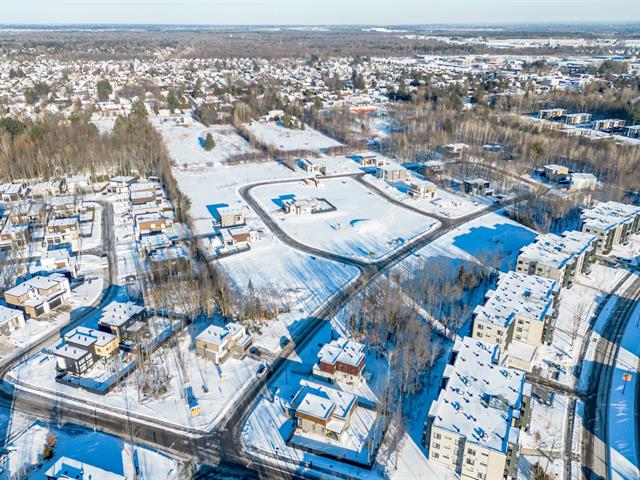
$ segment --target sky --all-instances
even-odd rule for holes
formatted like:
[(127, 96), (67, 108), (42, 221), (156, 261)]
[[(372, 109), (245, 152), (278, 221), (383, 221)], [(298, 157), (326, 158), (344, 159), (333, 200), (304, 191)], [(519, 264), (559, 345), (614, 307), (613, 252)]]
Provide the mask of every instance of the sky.
[(640, 21), (640, 0), (180, 0), (0, 0), (0, 24), (63, 24), (67, 23), (175, 24), (248, 25), (290, 25), (373, 24), (380, 25), (458, 23), (528, 23), (551, 22), (623, 22)]

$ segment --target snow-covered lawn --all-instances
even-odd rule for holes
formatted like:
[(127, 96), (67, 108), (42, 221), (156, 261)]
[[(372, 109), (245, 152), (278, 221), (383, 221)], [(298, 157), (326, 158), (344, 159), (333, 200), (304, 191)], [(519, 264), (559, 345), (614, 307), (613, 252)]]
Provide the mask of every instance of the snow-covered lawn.
[[(322, 179), (318, 186), (308, 185), (303, 182), (275, 184), (255, 188), (252, 193), (270, 215), (289, 235), (303, 243), (328, 251), (367, 260), (382, 258), (415, 236), (430, 231), (439, 226), (439, 222), (393, 205), (371, 192), (351, 178)], [(281, 207), (283, 199), (293, 199), (316, 198), (325, 199), (337, 209), (334, 211), (305, 215), (285, 214)]]
[(407, 193), (410, 182), (398, 182), (390, 184), (372, 175), (364, 175), (364, 180), (381, 190), (391, 197), (408, 205), (419, 209), (425, 212), (454, 219), (480, 211), (493, 204), (495, 200), (490, 197), (478, 197), (454, 192), (438, 187), (435, 197), (419, 199), (409, 197)]
[(464, 224), (449, 232), (416, 252), (396, 266), (394, 270), (406, 276), (410, 276), (423, 267), (426, 261), (435, 258), (451, 259), (453, 268), (462, 261), (470, 261), (495, 266), (503, 271), (512, 270), (515, 265), (520, 249), (534, 240), (538, 233), (497, 213), (489, 213)]
[(190, 212), (194, 222), (195, 234), (213, 234), (213, 221), (217, 218), (217, 208), (227, 206), (235, 206), (243, 208), (247, 219), (247, 223), (262, 225), (262, 223), (243, 201), (238, 192), (241, 187), (248, 184), (264, 181), (298, 178), (304, 176), (304, 172), (295, 173), (278, 162), (265, 162), (261, 163), (250, 163), (232, 166), (224, 165), (204, 169), (187, 171), (174, 169), (173, 173), (180, 189), (191, 201)]
[[(257, 154), (261, 152), (251, 146), (246, 140), (239, 135), (232, 125), (214, 125), (207, 127), (197, 122), (184, 126), (180, 126), (173, 124), (160, 125), (156, 128), (162, 135), (168, 150), (177, 168), (182, 169), (197, 168), (201, 166), (220, 164), (237, 155), (250, 154)], [(205, 151), (204, 143), (207, 133), (211, 133), (216, 146), (210, 151)]]
[[(27, 478), (31, 480), (40, 480), (44, 478), (44, 474), (59, 458), (63, 456), (115, 473), (142, 480), (155, 480), (159, 479), (176, 480), (183, 478), (182, 466), (179, 461), (163, 453), (140, 446), (134, 446), (110, 435), (71, 425), (58, 428), (37, 421), (29, 423), (27, 428), (11, 432), (12, 440), (5, 446), (8, 452), (6, 461), (3, 465), (4, 469), (0, 474), (0, 479)], [(45, 445), (49, 437), (55, 438), (55, 445), (53, 449), (53, 458), (45, 460), (43, 456)], [(138, 467), (138, 476), (136, 476), (136, 467)], [(17, 429), (23, 427), (16, 424)]]
[[(63, 393), (98, 410), (107, 409), (114, 413), (121, 413), (124, 417), (127, 410), (142, 417), (181, 426), (208, 430), (233, 402), (250, 380), (255, 377), (258, 362), (248, 357), (242, 360), (231, 358), (218, 367), (213, 361), (196, 356), (193, 339), (205, 327), (204, 323), (198, 323), (176, 335), (177, 345), (172, 347), (167, 344), (154, 353), (153, 362), (166, 370), (167, 393), (158, 397), (144, 396), (139, 389), (141, 368), (113, 390), (105, 395), (99, 395), (64, 385), (55, 382), (55, 357), (43, 352), (20, 364), (10, 372), (10, 378), (17, 379), (21, 388), (39, 390), (48, 395)], [(184, 388), (190, 385), (203, 413), (197, 416), (192, 416), (184, 394)], [(83, 376), (87, 378), (97, 375), (104, 374), (106, 369), (98, 363)]]
[(340, 146), (340, 143), (307, 126), (304, 130), (286, 128), (274, 122), (253, 122), (244, 125), (256, 138), (260, 143), (283, 151), (308, 150), (314, 150), (318, 151), (332, 147)]
[(564, 435), (566, 427), (566, 420), (569, 398), (566, 396), (555, 393), (551, 407), (534, 400), (532, 403), (531, 420), (530, 428), (528, 432), (521, 431), (520, 439), (520, 443), (523, 449), (530, 450), (540, 450), (546, 453), (551, 452), (559, 454), (563, 451), (564, 445)]

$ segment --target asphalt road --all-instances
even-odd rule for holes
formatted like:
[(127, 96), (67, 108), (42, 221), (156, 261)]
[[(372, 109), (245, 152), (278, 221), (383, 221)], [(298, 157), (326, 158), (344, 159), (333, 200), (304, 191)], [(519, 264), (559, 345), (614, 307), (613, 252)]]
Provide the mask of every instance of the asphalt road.
[(613, 376), (616, 370), (615, 363), (620, 346), (620, 341), (640, 299), (640, 279), (636, 279), (620, 296), (615, 308), (598, 340), (592, 367), (590, 373), (587, 392), (584, 396), (585, 401), (583, 424), (582, 467), (581, 478), (589, 480), (609, 479), (610, 458), (608, 444), (608, 418), (609, 396), (612, 385)]

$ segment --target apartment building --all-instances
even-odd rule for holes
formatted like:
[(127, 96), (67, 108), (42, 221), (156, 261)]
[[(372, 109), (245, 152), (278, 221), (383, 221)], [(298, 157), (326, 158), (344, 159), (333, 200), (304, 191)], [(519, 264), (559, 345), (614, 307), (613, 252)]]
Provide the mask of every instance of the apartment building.
[(362, 344), (351, 339), (344, 338), (340, 338), (322, 346), (318, 354), (318, 361), (314, 366), (312, 371), (314, 375), (328, 380), (332, 382), (343, 382), (349, 384), (356, 384), (362, 382), (362, 373), (365, 367), (365, 346)]
[(506, 274), (502, 274), (495, 289), (487, 292), (485, 304), (476, 306), (473, 313), (473, 320), (472, 337), (498, 345), (501, 351), (505, 351), (511, 342), (515, 340), (534, 346), (538, 346), (544, 343), (549, 344), (552, 338), (553, 324), (557, 315), (557, 306), (559, 298), (559, 287), (557, 282), (547, 278), (510, 271)]
[(68, 280), (64, 275), (58, 274), (54, 274), (46, 277), (40, 276), (34, 277), (4, 292), (5, 301), (10, 305), (23, 309), (26, 314), (33, 318), (37, 318), (63, 304), (70, 298), (70, 289)]
[(224, 326), (210, 325), (196, 337), (196, 353), (206, 359), (212, 360), (217, 364), (224, 363), (229, 357), (242, 358), (251, 346), (253, 341), (252, 335), (248, 332), (244, 326), (238, 323), (232, 322)]
[(589, 273), (594, 260), (598, 241), (595, 235), (577, 231), (567, 231), (561, 236), (550, 233), (538, 235), (536, 241), (522, 248), (518, 257), (516, 268), (516, 272), (545, 277), (554, 280), (561, 286), (570, 287), (577, 276)]
[(583, 210), (581, 217), (581, 230), (586, 233), (592, 234), (598, 237), (598, 241), (596, 253), (600, 255), (608, 255), (612, 250), (615, 245), (627, 243), (630, 235), (640, 233), (640, 206), (620, 203), (618, 202), (610, 201), (608, 202), (597, 202), (593, 207)]
[(357, 406), (357, 400), (355, 396), (349, 393), (337, 390), (327, 386), (309, 383), (302, 385), (292, 400), (289, 412), (296, 421), (296, 427), (305, 433), (309, 433), (338, 440), (349, 427), (352, 416)]
[(450, 361), (445, 370), (438, 398), (433, 403), (429, 411), (424, 437), (429, 450), (429, 459), (453, 470), (463, 479), (497, 480), (517, 478), (519, 451), (518, 446), (520, 431), (528, 431), (531, 411), (531, 386), (525, 380), (525, 373), (513, 369), (498, 366), (499, 348), (481, 340), (464, 337), (456, 340)]

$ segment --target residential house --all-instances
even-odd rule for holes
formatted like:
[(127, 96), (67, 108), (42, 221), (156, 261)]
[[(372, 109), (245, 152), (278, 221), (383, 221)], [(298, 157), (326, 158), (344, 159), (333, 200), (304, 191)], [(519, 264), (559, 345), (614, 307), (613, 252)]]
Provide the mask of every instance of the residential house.
[(365, 367), (365, 346), (362, 344), (351, 339), (344, 338), (340, 338), (322, 346), (318, 354), (318, 361), (313, 368), (313, 374), (319, 377), (324, 378), (332, 382), (341, 382), (349, 384), (358, 384), (362, 379), (362, 373)]
[(55, 249), (43, 252), (39, 259), (30, 266), (29, 271), (31, 275), (36, 275), (40, 274), (47, 275), (53, 273), (60, 273), (67, 276), (68, 278), (73, 279), (77, 277), (77, 258), (71, 255), (67, 249)]
[(14, 246), (26, 246), (30, 240), (30, 232), (27, 224), (14, 224), (7, 222), (0, 232), (0, 250), (6, 250), (11, 248)]
[(125, 302), (113, 301), (103, 309), (102, 314), (98, 322), (98, 328), (102, 331), (114, 334), (117, 338), (118, 343), (122, 343), (126, 338), (126, 329), (130, 326), (144, 315), (144, 307), (129, 301)]
[(459, 157), (463, 155), (469, 151), (469, 145), (462, 143), (453, 143), (445, 145), (444, 150), (445, 155), (449, 157)]
[(544, 177), (548, 180), (555, 183), (559, 183), (564, 180), (569, 176), (569, 168), (565, 166), (561, 165), (553, 164), (545, 165), (543, 168)]
[(590, 173), (570, 173), (570, 189), (575, 190), (594, 190), (597, 186), (597, 177)]
[(478, 196), (490, 196), (494, 193), (491, 187), (491, 183), (487, 180), (480, 178), (476, 178), (472, 179), (468, 179), (463, 181), (463, 191), (467, 194)]
[(130, 185), (131, 185), (137, 181), (137, 178), (132, 176), (118, 176), (111, 178), (107, 185), (107, 190), (109, 193), (120, 194), (128, 194)]
[(312, 384), (303, 384), (291, 401), (290, 414), (296, 421), (296, 427), (304, 433), (340, 440), (343, 434), (349, 427), (351, 419), (357, 407), (357, 400), (355, 396), (349, 393), (337, 390), (327, 386)]
[(139, 214), (135, 216), (135, 233), (138, 239), (145, 235), (153, 235), (165, 232), (169, 225), (169, 220), (160, 213), (154, 213)]
[(373, 167), (377, 168), (382, 166), (385, 164), (384, 159), (379, 157), (376, 153), (372, 152), (361, 152), (354, 154), (351, 158), (355, 159), (364, 167)]
[(71, 458), (63, 456), (57, 459), (44, 474), (45, 480), (127, 480), (127, 476), (102, 469), (85, 462), (81, 462)]
[(376, 168), (376, 177), (383, 180), (387, 182), (395, 182), (408, 181), (411, 177), (411, 173), (406, 169), (404, 167), (392, 165), (383, 165)]
[(32, 278), (5, 291), (4, 294), (5, 301), (9, 304), (22, 309), (32, 318), (37, 318), (63, 304), (70, 298), (70, 289), (68, 279), (63, 275), (55, 274), (46, 277), (42, 276), (37, 276)]
[(437, 160), (433, 160), (424, 163), (419, 166), (416, 172), (429, 180), (436, 181), (441, 179), (444, 172), (444, 168), (445, 166), (444, 162)]
[(22, 310), (15, 309), (0, 305), (0, 335), (4, 336), (8, 336), (14, 331), (24, 327), (25, 323), (24, 314)]
[(224, 363), (229, 357), (242, 358), (251, 346), (253, 341), (252, 335), (248, 332), (244, 326), (238, 323), (232, 322), (224, 326), (210, 325), (196, 337), (196, 353), (200, 356), (206, 359), (212, 360), (217, 364)]
[(220, 219), (220, 227), (225, 228), (232, 227), (241, 226), (245, 224), (245, 217), (244, 213), (241, 208), (237, 207), (228, 207), (221, 207), (216, 210), (218, 214)]
[(82, 348), (88, 350), (97, 358), (104, 358), (109, 356), (117, 350), (119, 344), (116, 335), (103, 331), (82, 326), (79, 326), (69, 331), (64, 334), (64, 340), (68, 346), (78, 348)]
[(300, 159), (300, 162), (304, 171), (310, 174), (320, 174), (325, 175), (327, 170), (325, 164), (315, 159), (311, 158)]
[(50, 197), (59, 196), (61, 193), (61, 182), (57, 180), (52, 180), (48, 181), (42, 182), (30, 186), (29, 193), (32, 198), (37, 199), (47, 199)]
[(68, 244), (74, 252), (78, 251), (80, 246), (80, 229), (78, 219), (77, 217), (64, 217), (60, 218), (51, 218), (46, 225), (43, 246), (48, 247)]
[(413, 179), (409, 185), (408, 194), (410, 197), (418, 199), (427, 198), (434, 198), (436, 194), (437, 190), (436, 185), (429, 181), (425, 180)]

